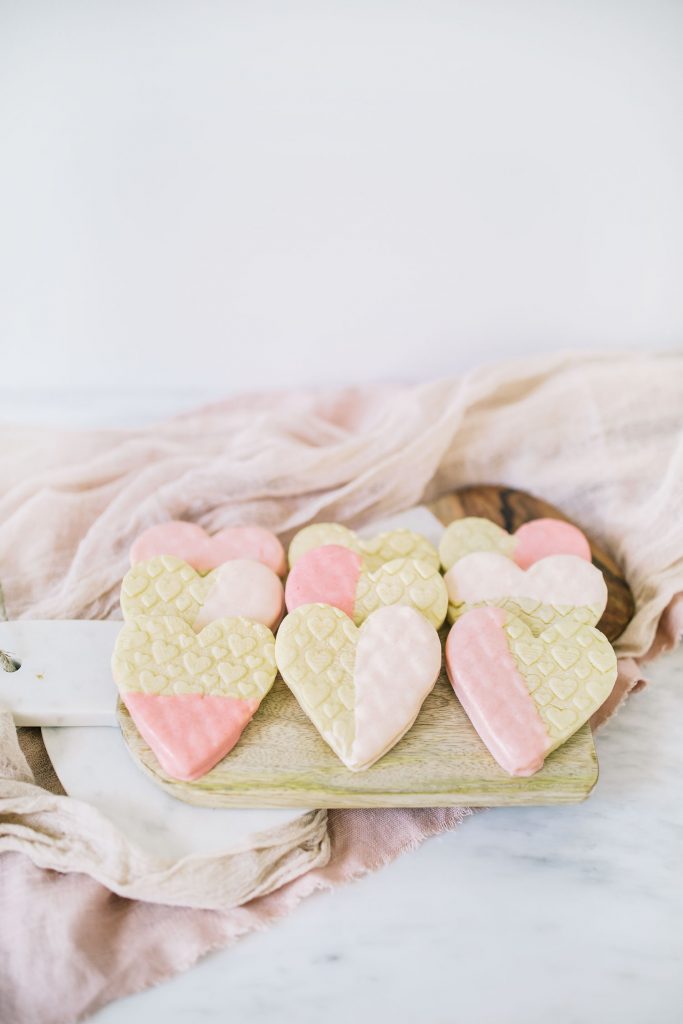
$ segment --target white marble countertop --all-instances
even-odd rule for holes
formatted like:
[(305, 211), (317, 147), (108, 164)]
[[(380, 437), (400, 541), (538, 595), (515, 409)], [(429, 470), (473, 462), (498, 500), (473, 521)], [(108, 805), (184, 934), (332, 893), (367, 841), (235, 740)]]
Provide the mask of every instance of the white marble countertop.
[(395, 1024), (424, 1021), (430, 1024), (585, 1024), (678, 1024), (683, 1018), (683, 806), (681, 783), (683, 776), (683, 651), (661, 660), (651, 668), (652, 687), (635, 696), (596, 738), (602, 775), (590, 800), (580, 806), (489, 810), (472, 815), (456, 832), (431, 840), (378, 873), (329, 894), (313, 896), (285, 921), (201, 962), (191, 970), (154, 989), (109, 1005), (91, 1019), (98, 1024), (147, 1024), (151, 1019), (173, 1024), (232, 1020), (268, 1024), (391, 1020)]

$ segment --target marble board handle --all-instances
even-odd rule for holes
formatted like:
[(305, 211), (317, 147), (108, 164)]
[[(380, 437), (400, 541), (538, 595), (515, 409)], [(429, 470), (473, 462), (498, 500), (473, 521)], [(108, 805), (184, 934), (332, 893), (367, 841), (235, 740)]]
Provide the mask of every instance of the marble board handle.
[(117, 726), (116, 708), (117, 690), (112, 679), (110, 661), (115, 638), (122, 625), (117, 621), (49, 620), (15, 620), (0, 623), (0, 650), (6, 652), (19, 667), (11, 673), (0, 669), (0, 709), (12, 711), (16, 726)]

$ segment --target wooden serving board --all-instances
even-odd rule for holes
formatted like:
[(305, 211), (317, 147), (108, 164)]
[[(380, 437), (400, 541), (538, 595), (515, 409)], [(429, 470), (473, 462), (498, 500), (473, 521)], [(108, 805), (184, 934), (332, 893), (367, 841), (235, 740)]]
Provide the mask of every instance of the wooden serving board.
[[(134, 759), (160, 786), (181, 800), (209, 807), (395, 807), (520, 805), (570, 803), (584, 800), (598, 780), (598, 765), (589, 724), (585, 726), (546, 760), (544, 767), (530, 778), (511, 778), (499, 767), (481, 741), (461, 707), (443, 670), (413, 727), (394, 748), (366, 772), (354, 773), (345, 768), (317, 733), (282, 680), (278, 679), (234, 750), (207, 774), (191, 784), (173, 780), (165, 774), (148, 746), (140, 736), (123, 704), (119, 704), (118, 716), (124, 739)], [(483, 515), (512, 530), (524, 522), (540, 516), (567, 518), (549, 505), (521, 492), (495, 487), (469, 488), (438, 500), (428, 507), (444, 525), (466, 515)], [(633, 611), (633, 598), (621, 572), (608, 555), (593, 546), (594, 561), (606, 572), (610, 599), (600, 627), (613, 639), (624, 629)]]

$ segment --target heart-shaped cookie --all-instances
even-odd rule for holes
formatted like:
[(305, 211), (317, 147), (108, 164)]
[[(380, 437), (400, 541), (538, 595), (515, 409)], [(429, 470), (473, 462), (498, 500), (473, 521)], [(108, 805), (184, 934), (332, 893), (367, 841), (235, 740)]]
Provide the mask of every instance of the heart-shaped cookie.
[(445, 620), (448, 606), (448, 597), (445, 584), (439, 570), (430, 563), (414, 559), (398, 559), (385, 563), (373, 572), (369, 572), (364, 568), (362, 556), (350, 549), (336, 545), (327, 545), (307, 552), (298, 560), (288, 576), (285, 591), (286, 608), (291, 612), (302, 605), (316, 603), (329, 604), (341, 609), (358, 625), (381, 606), (402, 605), (416, 608), (434, 627), (439, 628)]
[(372, 765), (397, 743), (413, 724), (426, 697), (433, 687), (441, 667), (441, 647), (437, 632), (420, 613), (409, 607), (383, 607), (369, 617), (359, 629), (342, 610), (328, 605), (310, 604), (299, 608), (284, 619), (276, 639), (275, 656), (280, 673), (304, 711), (342, 762), (352, 771), (361, 771)]
[(572, 555), (555, 555), (540, 560), (525, 571), (503, 555), (490, 552), (475, 552), (456, 562), (444, 577), (449, 599), (448, 615), (450, 622), (476, 605), (487, 604), (503, 606), (523, 619), (534, 632), (539, 632), (558, 619), (566, 620), (566, 629), (598, 623), (607, 603), (607, 588), (602, 573), (589, 562)]
[(286, 559), (284, 550), (278, 538), (269, 530), (256, 526), (228, 527), (211, 536), (198, 524), (173, 520), (152, 526), (143, 532), (133, 543), (130, 553), (131, 566), (161, 555), (172, 555), (186, 562), (200, 573), (204, 574), (226, 562), (236, 559), (247, 559), (263, 563), (281, 577), (286, 573)]
[(578, 730), (605, 701), (611, 692), (617, 675), (616, 656), (606, 637), (595, 628), (584, 625), (569, 639), (553, 624), (535, 638), (526, 623), (502, 608), (487, 607), (470, 610), (452, 626), (446, 644), (446, 664), (449, 677), (459, 700), (481, 738), (501, 767), (511, 775), (529, 776), (541, 768), (546, 757)]
[(320, 523), (304, 528), (295, 535), (290, 544), (288, 556), (290, 568), (307, 552), (319, 547), (330, 545), (341, 546), (356, 552), (362, 557), (364, 568), (371, 573), (385, 563), (400, 558), (409, 558), (424, 561), (439, 568), (439, 555), (431, 543), (423, 536), (411, 530), (401, 528), (380, 533), (369, 539), (363, 539), (354, 531), (340, 524), (332, 523)]
[(196, 629), (200, 629), (217, 618), (240, 616), (274, 629), (281, 617), (284, 605), (283, 587), (279, 578), (268, 566), (256, 561), (239, 559), (227, 562), (203, 577), (193, 567), (175, 556), (162, 555), (134, 565), (124, 577), (121, 590), (121, 606), (124, 619), (131, 620), (140, 615), (172, 615), (182, 618)]
[(442, 568), (447, 571), (461, 559), (472, 553), (482, 551), (499, 553), (513, 560), (520, 568), (525, 569), (541, 559), (553, 555), (574, 555), (591, 562), (591, 551), (587, 538), (577, 527), (565, 521), (551, 518), (541, 518), (527, 522), (511, 534), (488, 519), (476, 517), (465, 517), (451, 523), (444, 531), (439, 546), (439, 552)]
[(273, 683), (276, 673), (273, 634), (265, 626), (240, 618), (217, 619), (196, 635), (188, 623), (176, 616), (142, 616), (125, 624), (117, 638), (112, 661), (112, 671), (121, 696), (137, 728), (156, 756), (163, 769), (173, 778), (190, 781), (206, 773), (232, 749)]

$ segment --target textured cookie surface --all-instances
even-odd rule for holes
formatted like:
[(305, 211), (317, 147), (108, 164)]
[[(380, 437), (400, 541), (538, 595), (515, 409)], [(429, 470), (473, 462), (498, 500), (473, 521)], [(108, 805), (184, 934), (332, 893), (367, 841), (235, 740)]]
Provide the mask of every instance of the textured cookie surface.
[(285, 575), (286, 561), (284, 550), (279, 540), (271, 531), (255, 526), (229, 527), (211, 536), (199, 525), (183, 521), (173, 520), (152, 526), (142, 533), (132, 545), (130, 556), (132, 565), (162, 555), (172, 555), (184, 561), (201, 573), (205, 573), (231, 560), (246, 559), (261, 562), (278, 575)]
[(129, 621), (139, 615), (178, 616), (198, 629), (218, 618), (239, 616), (261, 623), (271, 629), (277, 624), (283, 611), (284, 595), (280, 579), (264, 564), (250, 560), (233, 560), (202, 576), (189, 564), (171, 555), (161, 555), (134, 565), (124, 577), (121, 590), (121, 606), (124, 618)]
[(558, 618), (566, 620), (568, 629), (598, 622), (607, 603), (607, 588), (602, 573), (589, 562), (572, 555), (557, 555), (542, 559), (524, 571), (503, 555), (489, 552), (477, 552), (460, 559), (444, 576), (449, 602), (448, 617), (453, 621), (473, 607), (484, 604), (504, 607), (520, 616), (537, 634)]
[(477, 608), (463, 615), (450, 630), (446, 646), (447, 670), (457, 696), (482, 739), (501, 766), (512, 775), (530, 775), (541, 767), (546, 756), (573, 735), (605, 701), (611, 692), (617, 675), (616, 656), (606, 637), (592, 626), (583, 625), (568, 637), (553, 624), (536, 637), (522, 620), (501, 608)]
[(409, 607), (385, 607), (380, 609), (359, 628), (340, 609), (320, 603), (300, 607), (284, 619), (276, 638), (276, 661), (283, 678), (323, 738), (347, 767), (355, 771), (367, 769), (398, 741), (412, 725), (426, 696), (433, 687), (440, 670), (441, 650), (437, 632), (420, 613)]
[(241, 618), (218, 619), (197, 634), (181, 619), (169, 616), (157, 617), (143, 616), (125, 624), (117, 639), (112, 663), (115, 679), (120, 689), (167, 695), (193, 693), (228, 696), (240, 699), (262, 698), (272, 685), (276, 674), (273, 635), (267, 627)]
[(166, 771), (175, 778), (191, 780), (205, 773), (233, 747), (274, 681), (276, 673), (273, 635), (267, 627), (241, 618), (217, 619), (197, 634), (186, 621), (173, 616), (141, 616), (124, 625), (117, 639), (112, 660), (112, 671), (121, 695), (136, 725)]
[(440, 627), (446, 617), (448, 598), (445, 584), (438, 569), (431, 563), (415, 559), (395, 559), (382, 565), (372, 573), (364, 568), (362, 557), (356, 552), (339, 545), (326, 545), (309, 551), (298, 559), (288, 577), (285, 594), (287, 609), (291, 612), (301, 605), (315, 603), (329, 604), (342, 610), (359, 626), (373, 612), (384, 606), (403, 605), (415, 608), (435, 627)]
[(488, 519), (477, 517), (466, 517), (450, 523), (444, 531), (439, 546), (439, 555), (442, 568), (446, 571), (462, 558), (469, 554), (480, 551), (495, 552), (512, 559), (515, 543), (512, 535)]
[(362, 573), (357, 584), (354, 612), (354, 621), (359, 625), (381, 606), (403, 605), (417, 609), (436, 629), (442, 625), (446, 617), (448, 606), (448, 596), (445, 583), (438, 569), (428, 562), (417, 559), (397, 559), (386, 563), (372, 573)]
[(340, 524), (330, 523), (312, 524), (298, 532), (293, 538), (289, 548), (289, 564), (292, 568), (301, 556), (310, 550), (327, 545), (337, 545), (351, 549), (361, 555), (364, 568), (368, 571), (373, 571), (385, 563), (400, 558), (411, 558), (425, 561), (437, 567), (439, 566), (439, 555), (433, 545), (422, 535), (407, 529), (397, 529), (380, 533), (369, 539), (362, 538), (354, 531)]
[(475, 552), (490, 552), (500, 554), (514, 560), (523, 570), (547, 556), (564, 554), (576, 556), (588, 561), (592, 560), (590, 546), (585, 536), (578, 528), (563, 520), (547, 518), (532, 520), (524, 524), (511, 534), (488, 519), (477, 517), (464, 517), (453, 522), (445, 529), (438, 547), (442, 568), (447, 571), (461, 559)]

